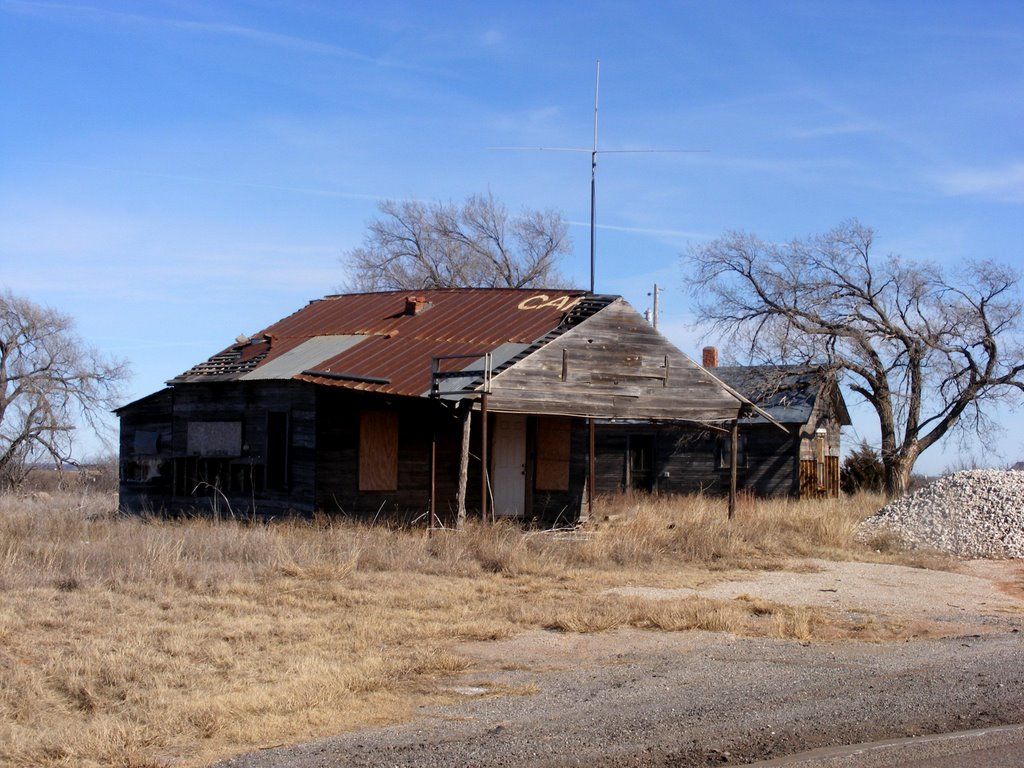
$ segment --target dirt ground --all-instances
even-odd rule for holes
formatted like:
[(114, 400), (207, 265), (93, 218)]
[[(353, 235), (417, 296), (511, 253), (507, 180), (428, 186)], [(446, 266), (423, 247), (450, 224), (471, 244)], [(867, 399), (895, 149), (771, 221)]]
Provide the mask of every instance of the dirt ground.
[(422, 708), (416, 720), (402, 725), (357, 731), (309, 744), (271, 749), (225, 761), (224, 766), (304, 768), (335, 766), (502, 766), (518, 764), (545, 766), (694, 766), (749, 763), (818, 748), (1024, 722), (1024, 564), (1019, 561), (974, 561), (952, 573), (878, 564), (803, 561), (786, 570), (742, 575), (692, 590), (652, 589), (639, 585), (618, 590), (652, 599), (692, 594), (718, 598), (752, 597), (797, 606), (818, 606), (858, 621), (898, 621), (912, 628), (906, 639), (888, 643), (842, 642), (803, 644), (793, 641), (741, 638), (726, 634), (621, 630), (587, 635), (534, 631), (503, 641), (462, 645), (456, 650), (473, 661), (466, 674), (438, 683), (451, 691), (452, 703)]

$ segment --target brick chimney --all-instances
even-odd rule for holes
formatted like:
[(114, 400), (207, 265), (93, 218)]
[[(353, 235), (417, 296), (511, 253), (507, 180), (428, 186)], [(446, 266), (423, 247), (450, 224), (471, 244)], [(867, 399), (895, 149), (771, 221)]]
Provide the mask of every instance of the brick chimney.
[(707, 346), (703, 348), (702, 355), (702, 365), (707, 369), (713, 369), (718, 367), (718, 352), (717, 347), (711, 346)]
[(410, 316), (416, 316), (431, 306), (424, 296), (407, 296), (406, 298), (404, 314)]

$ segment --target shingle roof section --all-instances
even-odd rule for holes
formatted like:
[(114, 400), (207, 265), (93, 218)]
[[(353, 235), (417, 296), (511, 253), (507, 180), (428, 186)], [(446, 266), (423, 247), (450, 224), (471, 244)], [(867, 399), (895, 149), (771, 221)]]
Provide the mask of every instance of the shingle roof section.
[[(812, 366), (726, 366), (710, 369), (715, 376), (757, 405), (777, 421), (783, 424), (804, 424), (810, 418), (816, 402), (826, 381), (820, 368)], [(763, 417), (751, 417), (745, 421), (764, 421)], [(841, 410), (841, 418), (847, 412), (843, 403)]]
[[(285, 378), (393, 394), (420, 396), (429, 391), (431, 383), (431, 359), (436, 356), (475, 355), (498, 351), (504, 359), (511, 348), (522, 355), (609, 304), (615, 297), (589, 295), (584, 291), (521, 289), (438, 289), (329, 296), (315, 301), (255, 335), (220, 352), (169, 382), (174, 385), (198, 382)], [(474, 370), (473, 358), (454, 360), (446, 370)]]

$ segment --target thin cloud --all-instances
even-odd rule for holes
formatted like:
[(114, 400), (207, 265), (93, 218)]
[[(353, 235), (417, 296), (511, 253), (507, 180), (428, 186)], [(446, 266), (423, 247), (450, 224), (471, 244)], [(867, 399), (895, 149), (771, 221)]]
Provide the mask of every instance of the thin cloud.
[(938, 177), (937, 181), (944, 194), (955, 196), (969, 196), (984, 197), (1005, 202), (1024, 203), (1024, 162), (1013, 162), (1002, 167), (984, 169), (978, 168), (955, 171)]
[(300, 51), (312, 54), (334, 56), (381, 66), (404, 67), (397, 62), (368, 55), (340, 46), (296, 36), (277, 33), (240, 25), (194, 21), (121, 12), (91, 6), (38, 2), (30, 0), (4, 0), (0, 5), (0, 9), (12, 13), (28, 14), (35, 13), (51, 13), (57, 15), (87, 17), (112, 20), (121, 23), (155, 26), (185, 31), (235, 37), (277, 47)]
[(873, 133), (881, 133), (885, 127), (880, 123), (868, 121), (853, 121), (849, 122), (806, 129), (795, 129), (791, 134), (795, 139), (812, 139)]
[(377, 201), (388, 200), (388, 196), (359, 192), (349, 192), (335, 189), (282, 185), (221, 178), (165, 173), (161, 172), (98, 166), (76, 163), (64, 163), (36, 161), (28, 160), (29, 164), (46, 166), (61, 167), (87, 171), (118, 174), (163, 179), (172, 181), (208, 185), (225, 185), (245, 188), (287, 192), (303, 195), (338, 198)]
[[(712, 239), (713, 236), (708, 234), (684, 230), (679, 230), (659, 228), (649, 228), (603, 224), (599, 223), (595, 226), (599, 230), (604, 230), (653, 235), (661, 236), (680, 237), (698, 239)], [(585, 221), (567, 220), (567, 224), (574, 227), (589, 228), (591, 222)]]
[(481, 34), (479, 40), (481, 47), (487, 48), (491, 48), (499, 46), (503, 44), (505, 39), (503, 34), (499, 31), (495, 29), (488, 29)]

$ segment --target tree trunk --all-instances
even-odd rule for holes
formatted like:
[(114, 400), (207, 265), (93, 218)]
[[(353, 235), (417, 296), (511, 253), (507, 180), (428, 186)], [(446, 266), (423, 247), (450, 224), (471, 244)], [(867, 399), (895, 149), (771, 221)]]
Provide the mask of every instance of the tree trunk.
[(910, 478), (914, 462), (913, 458), (904, 456), (883, 458), (884, 478), (884, 487), (886, 495), (890, 498), (895, 498), (905, 495), (908, 491), (910, 483)]

